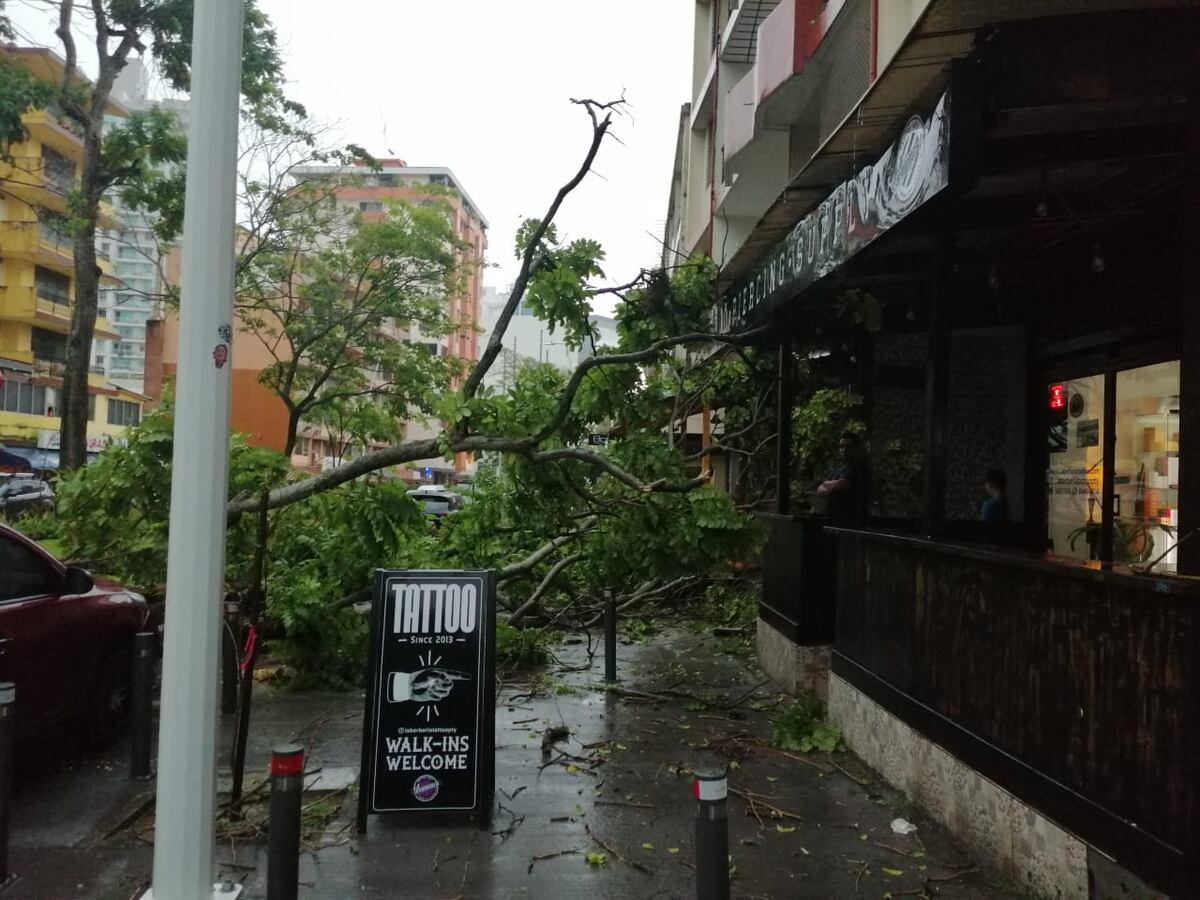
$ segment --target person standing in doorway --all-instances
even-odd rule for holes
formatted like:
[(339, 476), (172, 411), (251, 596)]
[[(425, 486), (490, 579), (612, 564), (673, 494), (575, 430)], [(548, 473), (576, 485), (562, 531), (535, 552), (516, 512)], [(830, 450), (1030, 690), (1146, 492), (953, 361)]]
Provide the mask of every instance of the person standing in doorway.
[(846, 430), (841, 436), (839, 442), (840, 463), (828, 480), (821, 483), (817, 489), (817, 495), (825, 498), (827, 514), (837, 524), (862, 524), (866, 519), (868, 511), (871, 475), (861, 435)]
[(984, 484), (987, 495), (987, 499), (982, 503), (980, 518), (982, 522), (992, 524), (1006, 524), (1010, 521), (1007, 497), (1007, 478), (1004, 470), (996, 468), (987, 471)]

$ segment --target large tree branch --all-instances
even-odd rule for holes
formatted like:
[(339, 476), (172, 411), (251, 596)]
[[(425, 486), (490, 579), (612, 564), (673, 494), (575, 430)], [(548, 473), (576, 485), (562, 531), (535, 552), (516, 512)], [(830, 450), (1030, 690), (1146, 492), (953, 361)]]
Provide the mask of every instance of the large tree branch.
[(590, 357), (579, 364), (568, 381), (554, 414), (549, 421), (533, 438), (534, 443), (540, 444), (555, 432), (569, 415), (576, 394), (584, 379), (591, 370), (604, 366), (630, 365), (648, 362), (658, 357), (663, 351), (688, 344), (718, 343), (728, 345), (738, 345), (750, 343), (766, 331), (766, 325), (736, 334), (693, 333), (662, 339), (639, 351)]
[(535, 608), (560, 574), (569, 566), (584, 558), (584, 553), (574, 553), (560, 560), (552, 567), (527, 601), (515, 610), (508, 619), (509, 624), (514, 624)]
[(605, 473), (634, 490), (643, 493), (685, 493), (703, 485), (708, 481), (709, 473), (703, 472), (695, 478), (681, 482), (672, 482), (665, 478), (650, 482), (643, 481), (633, 474), (618, 465), (608, 457), (580, 447), (569, 447), (535, 451), (527, 454), (532, 462), (546, 462), (569, 459), (583, 462)]
[[(508, 300), (499, 317), (483, 353), (466, 380), (463, 390), (467, 399), (474, 397), (481, 383), (503, 348), (503, 342), (509, 324), (521, 302), (530, 279), (535, 272), (535, 260), (539, 259), (539, 247), (565, 199), (580, 185), (590, 170), (611, 124), (611, 111), (616, 104), (597, 104), (591, 101), (574, 101), (586, 107), (593, 122), (593, 137), (583, 162), (574, 176), (559, 189), (547, 212), (537, 225), (522, 255), (521, 265)], [(596, 112), (597, 107), (606, 111), (601, 120)]]
[(599, 522), (599, 516), (589, 516), (580, 522), (571, 532), (559, 536), (548, 542), (525, 559), (501, 569), (497, 577), (498, 582), (502, 583), (525, 574), (532, 570), (561, 547), (578, 539), (582, 536)]

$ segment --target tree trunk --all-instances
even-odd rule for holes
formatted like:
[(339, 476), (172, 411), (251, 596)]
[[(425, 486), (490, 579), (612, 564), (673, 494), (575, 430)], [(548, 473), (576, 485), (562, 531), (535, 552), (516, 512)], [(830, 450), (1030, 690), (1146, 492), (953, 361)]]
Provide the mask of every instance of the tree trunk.
[(285, 446), (283, 452), (290, 458), (294, 451), (297, 439), (300, 416), (298, 410), (289, 407), (287, 433)]
[(60, 441), (60, 471), (76, 470), (86, 463), (86, 446), (88, 411), (88, 377), (91, 365), (93, 341), (98, 305), (100, 272), (97, 262), (95, 242), (97, 213), (101, 195), (98, 185), (100, 164), (100, 128), (94, 125), (86, 131), (80, 190), (81, 208), (72, 214), (80, 223), (73, 240), (75, 283), (61, 398), (59, 403), (61, 420)]

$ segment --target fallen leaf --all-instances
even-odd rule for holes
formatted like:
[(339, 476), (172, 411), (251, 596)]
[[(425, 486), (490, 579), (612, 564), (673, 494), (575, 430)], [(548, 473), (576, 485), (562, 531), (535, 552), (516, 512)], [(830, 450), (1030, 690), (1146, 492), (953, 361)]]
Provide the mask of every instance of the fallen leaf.
[(796, 828), (795, 826), (785, 826), (781, 824), (777, 824), (776, 829), (779, 833), (788, 834), (795, 832)]
[(886, 874), (892, 877), (899, 877), (904, 874), (902, 870), (895, 869), (886, 867), (882, 867), (881, 870)]
[(865, 841), (868, 839), (868, 835), (865, 833), (859, 836), (860, 841)]
[(621, 750), (627, 750), (628, 748), (627, 746), (621, 743), (617, 743), (616, 745), (616, 749)]
[(594, 852), (590, 851), (585, 854), (585, 860), (588, 865), (595, 866), (601, 866), (605, 864), (607, 860), (606, 854), (601, 852)]
[(736, 760), (731, 760), (728, 767), (732, 770), (740, 770), (740, 763)]
[(676, 848), (668, 848), (668, 853), (671, 854), (676, 854), (680, 852), (680, 848), (674, 847)]
[(567, 772), (573, 774), (577, 774), (579, 770), (577, 765), (571, 763), (566, 768)]
[(654, 850), (654, 846), (650, 843), (646, 842), (642, 844), (642, 849), (650, 851)]
[(805, 848), (802, 846), (800, 849), (803, 854), (806, 855), (811, 855), (809, 851)]
[(778, 777), (774, 776), (767, 776), (768, 781), (773, 783), (779, 781)]

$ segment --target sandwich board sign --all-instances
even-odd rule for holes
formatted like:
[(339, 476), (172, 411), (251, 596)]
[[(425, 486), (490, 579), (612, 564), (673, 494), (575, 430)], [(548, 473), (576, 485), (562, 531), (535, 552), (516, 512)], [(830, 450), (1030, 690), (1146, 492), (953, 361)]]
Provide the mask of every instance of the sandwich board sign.
[(434, 815), (465, 819), (474, 817), (483, 828), (491, 821), (495, 780), (495, 572), (466, 570), (381, 570), (377, 570), (371, 617), (368, 687), (365, 703), (358, 817), (359, 832), (365, 832), (369, 814), (392, 814), (426, 822)]

